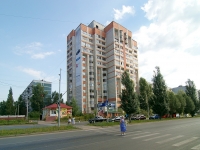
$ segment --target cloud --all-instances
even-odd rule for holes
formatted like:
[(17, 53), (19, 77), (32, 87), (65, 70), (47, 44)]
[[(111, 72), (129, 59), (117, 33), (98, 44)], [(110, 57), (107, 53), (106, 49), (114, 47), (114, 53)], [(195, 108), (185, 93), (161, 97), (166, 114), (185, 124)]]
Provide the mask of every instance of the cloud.
[(24, 46), (16, 46), (14, 49), (15, 54), (20, 55), (27, 54), (31, 54), (35, 52), (36, 51), (38, 51), (42, 49), (43, 45), (39, 42), (33, 42)]
[(21, 67), (17, 67), (17, 69), (35, 78), (36, 79), (43, 79), (45, 75), (43, 72), (35, 70), (31, 68), (24, 68), (20, 66)]
[(132, 16), (135, 12), (134, 7), (132, 6), (124, 6), (123, 4), (122, 9), (122, 10), (117, 9), (113, 8), (114, 12), (114, 16), (115, 20), (119, 20), (123, 18), (125, 14), (132, 14)]
[(139, 52), (139, 64), (140, 76), (145, 78), (149, 81), (151, 81), (153, 74), (153, 70), (155, 70), (155, 66), (159, 66), (168, 86), (172, 88), (181, 85), (179, 84), (185, 85), (185, 81), (189, 79), (193, 80), (198, 88), (200, 88), (200, 77), (199, 79), (200, 72), (195, 66), (200, 63), (200, 53), (199, 49), (200, 45), (200, 17), (199, 19), (200, 11), (200, 2), (195, 0), (191, 0), (171, 1), (165, 0), (161, 1), (157, 0), (150, 0), (141, 8), (145, 13), (145, 17), (149, 20), (149, 24), (145, 26), (140, 27), (140, 29), (133, 34), (133, 38), (138, 42)]
[(37, 59), (43, 59), (47, 56), (54, 54), (54, 52), (43, 52), (45, 51), (44, 49), (44, 45), (42, 43), (38, 42), (32, 42), (32, 43), (22, 46), (16, 46), (14, 49), (14, 53), (18, 55), (24, 55), (24, 54), (29, 55), (32, 57), (30, 58)]
[(106, 26), (112, 22), (110, 21), (106, 21), (106, 23), (104, 25)]
[(20, 66), (16, 68), (18, 69), (18, 70), (27, 74), (31, 76), (36, 80), (39, 80), (44, 79), (46, 81), (50, 81), (50, 82), (58, 80), (58, 76), (56, 79), (54, 76), (47, 76), (44, 72), (32, 69), (33, 68), (25, 68), (21, 66)]
[(54, 54), (54, 52), (44, 52), (46, 53), (42, 53), (34, 54), (30, 57), (32, 58), (37, 59), (42, 59), (46, 57), (47, 56)]

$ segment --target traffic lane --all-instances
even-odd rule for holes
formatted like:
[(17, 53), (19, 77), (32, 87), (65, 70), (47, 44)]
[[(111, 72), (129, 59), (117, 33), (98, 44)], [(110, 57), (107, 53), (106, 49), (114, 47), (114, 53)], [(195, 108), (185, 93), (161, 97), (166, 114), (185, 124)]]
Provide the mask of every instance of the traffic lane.
[[(71, 132), (70, 136), (63, 136), (51, 138), (47, 137), (49, 138), (44, 139), (44, 137), (40, 136), (36, 136), (34, 137), (36, 138), (32, 139), (28, 136), (25, 138), (28, 140), (24, 141), (22, 140), (24, 139), (13, 138), (17, 141), (10, 142), (8, 139), (9, 143), (5, 144), (0, 144), (0, 149), (18, 150), (29, 149), (29, 150), (36, 149), (40, 149), (44, 150), (46, 149), (50, 150), (59, 149), (76, 149), (76, 147), (83, 147), (86, 145), (90, 145), (95, 143), (99, 146), (102, 146), (98, 144), (98, 143), (111, 141), (114, 140), (121, 138), (121, 137), (118, 136), (114, 137), (109, 135), (93, 132), (81, 132), (80, 134), (80, 130), (78, 134), (78, 132)], [(59, 135), (59, 132), (58, 134), (55, 135)]]
[(146, 123), (142, 123), (138, 124), (128, 125), (129, 126), (131, 131), (134, 130), (149, 131), (156, 132), (160, 132), (171, 133), (178, 132), (176, 133), (184, 132), (184, 134), (192, 135), (196, 135), (199, 131), (200, 128), (197, 127), (200, 126), (200, 118), (187, 118), (185, 119), (176, 119), (172, 120), (160, 121)]
[[(25, 144), (20, 146), (21, 150), (26, 145), (25, 149), (28, 148), (39, 149), (41, 148), (35, 145), (39, 144), (43, 148), (41, 149), (45, 149), (45, 147), (48, 149), (58, 149), (66, 149), (66, 147), (72, 149), (86, 149), (90, 148), (95, 144), (95, 148), (99, 150), (99, 147), (104, 148), (110, 147), (110, 144), (117, 149), (119, 148), (130, 149), (134, 146), (134, 149), (142, 149), (155, 150), (160, 149), (165, 150), (170, 149), (174, 149), (174, 147), (170, 146), (169, 143), (156, 144), (149, 141), (150, 142), (143, 142), (139, 139), (130, 139), (136, 136), (133, 135), (128, 138), (128, 134), (129, 132), (133, 132), (139, 130), (145, 132), (143, 131), (147, 131), (153, 133), (160, 131), (159, 132), (160, 135), (168, 133), (171, 131), (172, 136), (176, 137), (177, 136), (181, 136), (178, 134), (182, 133), (187, 139), (187, 135), (184, 135), (188, 132), (198, 132), (198, 120), (200, 120), (196, 118), (191, 120), (184, 119), (180, 121), (181, 120), (168, 121), (142, 124), (128, 125), (127, 135), (125, 137), (119, 136), (113, 136), (113, 134), (106, 135), (108, 134), (104, 133), (96, 133), (97, 130), (91, 131), (80, 131), (72, 133), (66, 134), (65, 134), (59, 138), (60, 134), (52, 136), (53, 139), (48, 139), (49, 135), (49, 134), (45, 136), (39, 137), (41, 136), (37, 136), (31, 141), (28, 136), (27, 138), (27, 143), (15, 143), (15, 145)], [(68, 144), (57, 142), (59, 141), (70, 141), (70, 143), (66, 143)], [(189, 131), (185, 129), (189, 126), (191, 126), (191, 129)], [(5, 144), (0, 146), (2, 149), (2, 146), (7, 149)], [(179, 131), (180, 132), (175, 132), (176, 127)], [(120, 146), (122, 145), (126, 144), (125, 148)], [(104, 145), (104, 143), (107, 143), (108, 141), (108, 145)], [(158, 128), (157, 129), (156, 132), (154, 127)], [(119, 129), (119, 127), (112, 127), (115, 128)], [(190, 145), (190, 143), (189, 142), (186, 146)], [(120, 142), (123, 140), (124, 144)], [(196, 122), (195, 126), (194, 127), (194, 122)], [(174, 139), (173, 142), (177, 142)], [(13, 147), (7, 147), (10, 149)], [(178, 126), (180, 128), (177, 128), (177, 124)], [(190, 125), (193, 123), (193, 126)], [(116, 132), (117, 134), (120, 132)], [(190, 137), (188, 136), (188, 138), (192, 138)], [(33, 141), (36, 140), (37, 138), (37, 141)], [(182, 127), (179, 126), (182, 125)], [(181, 122), (176, 122), (179, 121)], [(74, 143), (72, 142), (75, 141)], [(52, 145), (50, 144), (53, 143)]]

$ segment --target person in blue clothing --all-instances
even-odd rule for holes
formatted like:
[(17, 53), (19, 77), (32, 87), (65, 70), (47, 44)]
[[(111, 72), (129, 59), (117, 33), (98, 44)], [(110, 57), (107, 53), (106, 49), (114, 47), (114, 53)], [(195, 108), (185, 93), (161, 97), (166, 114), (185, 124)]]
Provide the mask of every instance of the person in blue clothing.
[(120, 120), (120, 125), (121, 135), (125, 135), (126, 129), (126, 123), (124, 119), (124, 116), (122, 116)]

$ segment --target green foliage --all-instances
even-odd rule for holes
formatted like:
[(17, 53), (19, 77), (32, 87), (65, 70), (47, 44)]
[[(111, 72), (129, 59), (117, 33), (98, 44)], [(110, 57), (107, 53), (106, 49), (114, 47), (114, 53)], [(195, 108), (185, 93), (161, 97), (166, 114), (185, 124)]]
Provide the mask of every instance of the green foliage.
[(95, 115), (92, 113), (88, 114), (84, 114), (83, 117), (86, 122), (88, 120), (94, 118)]
[(42, 111), (43, 106), (44, 108), (44, 98), (47, 93), (44, 91), (44, 87), (41, 86), (41, 84), (36, 84), (38, 85), (34, 86), (33, 85), (32, 92), (34, 95), (30, 98), (31, 104), (31, 108), (32, 106), (33, 111), (36, 111), (41, 113)]
[(27, 110), (25, 100), (24, 101), (21, 94), (18, 99), (18, 101), (17, 105), (19, 105), (19, 115), (26, 115), (26, 108)]
[(29, 117), (30, 119), (33, 118), (40, 118), (40, 112), (34, 111), (33, 111), (29, 113)]
[(70, 103), (70, 105), (72, 108), (72, 114), (73, 116), (77, 116), (81, 114), (80, 113), (79, 108), (77, 104), (77, 100), (73, 97)]
[(149, 102), (153, 94), (153, 93), (150, 83), (149, 85), (145, 79), (141, 77), (139, 81), (139, 83), (140, 89), (139, 87), (140, 92), (139, 97), (140, 105), (140, 109), (146, 110), (148, 113), (149, 107)]
[(0, 115), (6, 115), (6, 101), (2, 101), (1, 103), (0, 101)]
[(184, 110), (185, 115), (186, 114), (190, 113), (192, 117), (194, 116), (193, 111), (194, 113), (195, 107), (194, 103), (191, 98), (192, 97), (190, 97), (186, 95), (184, 95), (185, 97), (186, 102), (186, 106)]
[(186, 106), (186, 101), (184, 95), (185, 93), (183, 91), (179, 91), (176, 95), (177, 100), (180, 102), (180, 106), (181, 107), (177, 108), (177, 112), (180, 114), (182, 114), (183, 113)]
[(161, 116), (162, 116), (167, 113), (168, 113), (169, 109), (168, 102), (167, 94), (167, 90), (166, 90), (167, 88), (165, 82), (165, 80), (164, 80), (159, 67), (156, 67), (156, 71), (154, 76), (153, 77), (152, 82), (153, 80), (153, 91), (154, 95), (152, 99), (151, 100), (151, 104), (153, 112), (160, 115)]
[(128, 72), (126, 71), (122, 74), (122, 78), (121, 81), (125, 88), (121, 90), (123, 91), (122, 92), (120, 96), (121, 101), (121, 105), (120, 107), (129, 115), (127, 116), (132, 116), (130, 115), (135, 113), (138, 112), (139, 108), (139, 104), (137, 96), (135, 92), (134, 91), (134, 84), (133, 80), (131, 80)]
[(199, 103), (197, 97), (196, 90), (197, 92), (194, 82), (189, 79), (188, 80), (186, 83), (186, 91), (185, 91), (188, 97), (189, 96), (190, 97), (194, 104), (195, 108), (193, 110), (192, 109), (190, 113), (192, 117), (193, 117), (195, 113), (199, 110)]
[[(52, 93), (52, 103), (57, 103), (59, 100), (59, 93), (55, 91)], [(60, 93), (60, 102), (63, 103), (62, 93)]]
[(2, 136), (18, 135), (29, 134), (37, 133), (48, 132), (60, 131), (69, 130), (79, 129), (77, 127), (70, 125), (68, 126), (63, 126), (57, 127), (59, 126), (45, 127), (35, 128), (19, 129), (5, 130), (1, 130), (0, 134), (0, 138)]
[(172, 114), (177, 112), (177, 110), (181, 107), (181, 103), (180, 102), (177, 98), (173, 92), (168, 91), (167, 94), (168, 92), (169, 106), (170, 113), (172, 116)]
[(6, 115), (14, 115), (14, 109), (15, 111), (14, 106), (14, 102), (12, 88), (10, 88), (8, 96), (6, 103)]
[(0, 120), (0, 125), (18, 125), (25, 124), (28, 122), (26, 120), (22, 119), (18, 119), (14, 120)]

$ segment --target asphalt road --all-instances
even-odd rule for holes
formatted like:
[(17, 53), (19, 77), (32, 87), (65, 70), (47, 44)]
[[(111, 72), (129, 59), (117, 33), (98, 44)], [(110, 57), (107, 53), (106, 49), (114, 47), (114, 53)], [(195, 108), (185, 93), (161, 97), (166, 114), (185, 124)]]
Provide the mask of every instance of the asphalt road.
[(129, 150), (133, 149), (138, 150), (200, 150), (200, 118), (191, 118), (187, 119), (178, 119), (174, 120), (157, 122), (136, 124), (127, 126), (127, 132), (125, 136), (121, 136), (119, 130), (119, 126), (103, 128), (93, 127), (89, 126), (79, 125), (83, 130), (76, 131), (72, 131), (57, 133), (34, 135), (28, 136), (24, 136), (5, 138), (0, 138), (0, 150), (76, 150), (74, 149), (83, 150), (91, 150), (89, 149), (100, 150), (104, 149), (107, 150)]

